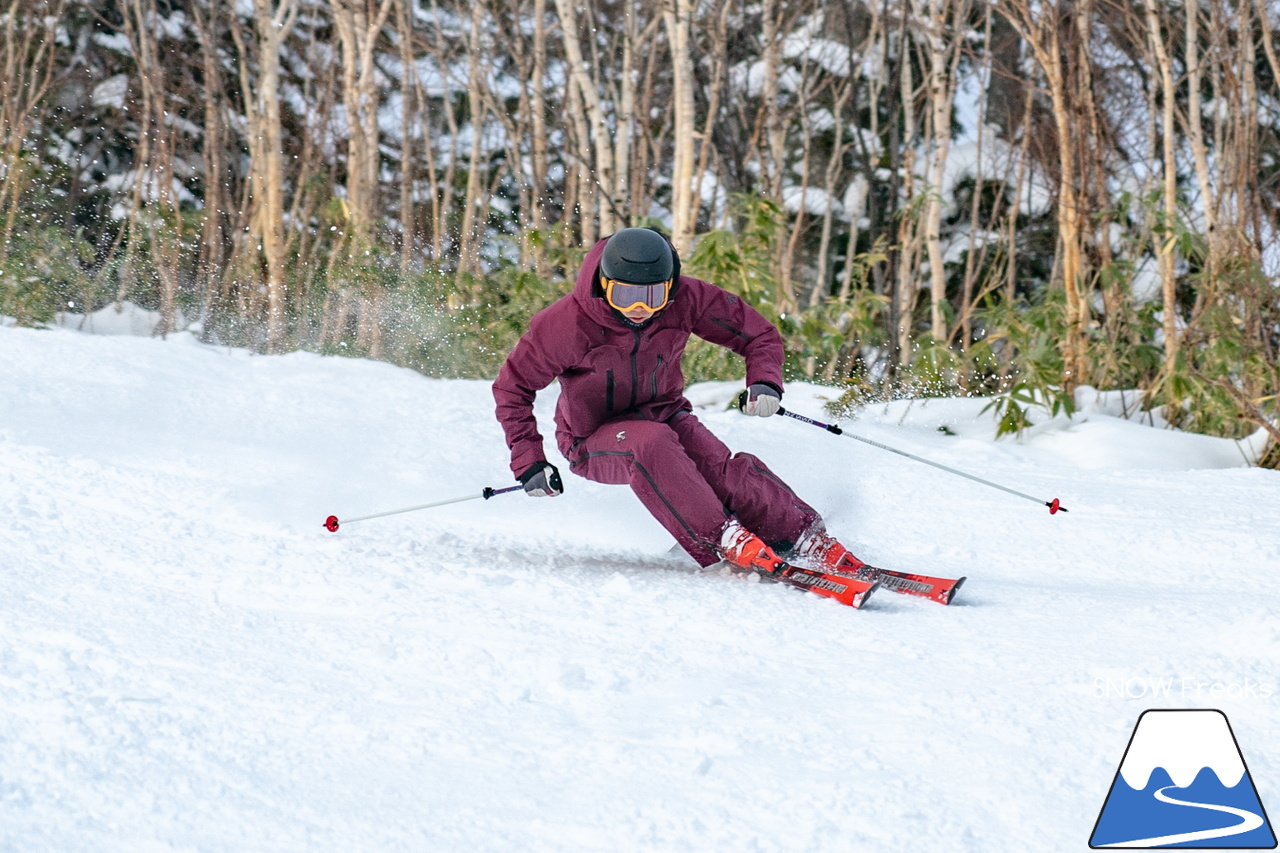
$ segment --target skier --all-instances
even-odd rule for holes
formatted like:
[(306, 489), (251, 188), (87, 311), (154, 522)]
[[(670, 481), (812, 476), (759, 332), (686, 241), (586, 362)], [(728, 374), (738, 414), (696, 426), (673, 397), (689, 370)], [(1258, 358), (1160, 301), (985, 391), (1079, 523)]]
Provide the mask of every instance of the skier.
[(805, 562), (820, 571), (852, 572), (865, 565), (825, 531), (824, 521), (756, 456), (732, 452), (692, 414), (692, 405), (685, 399), (681, 357), (691, 333), (744, 356), (747, 388), (739, 400), (743, 413), (768, 418), (780, 409), (784, 351), (780, 333), (759, 312), (731, 293), (700, 279), (680, 275), (680, 258), (663, 234), (647, 228), (627, 228), (596, 244), (586, 256), (572, 292), (536, 315), (505, 363), (492, 389), (511, 455), (511, 469), (530, 496), (558, 496), (564, 491), (560, 472), (546, 459), (533, 408), (536, 393), (558, 378), (562, 389), (555, 414), (557, 444), (573, 472), (595, 482), (630, 485), (643, 504), (701, 566), (723, 560), (740, 569), (773, 573), (781, 560)]

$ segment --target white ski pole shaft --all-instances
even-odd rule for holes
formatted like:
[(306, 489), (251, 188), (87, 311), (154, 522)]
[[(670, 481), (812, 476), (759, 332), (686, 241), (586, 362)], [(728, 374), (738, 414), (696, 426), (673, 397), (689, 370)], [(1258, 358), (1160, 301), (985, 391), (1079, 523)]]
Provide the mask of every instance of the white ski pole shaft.
[(1048, 507), (1051, 514), (1069, 511), (1062, 507), (1058, 498), (1047, 501), (939, 463), (932, 461), (861, 436), (845, 432), (840, 426), (826, 424), (779, 407), (779, 414), (819, 427), (835, 435), (842, 435), (913, 460), (1003, 491)]
[(487, 487), (479, 494), (473, 494), (431, 503), (349, 518), (340, 519), (334, 515), (329, 516), (324, 523), (325, 528), (335, 533), (342, 524), (348, 524), (371, 519), (432, 508), (477, 499), (488, 499), (494, 496), (522, 489), (522, 486), (517, 485), (501, 489)]

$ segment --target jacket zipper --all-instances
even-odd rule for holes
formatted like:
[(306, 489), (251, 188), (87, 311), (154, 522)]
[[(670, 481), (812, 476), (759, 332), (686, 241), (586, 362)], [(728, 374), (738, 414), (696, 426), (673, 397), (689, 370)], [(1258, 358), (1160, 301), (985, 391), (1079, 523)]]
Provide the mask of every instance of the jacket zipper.
[(663, 358), (660, 353), (657, 358), (657, 364), (652, 374), (651, 381), (652, 392), (651, 395), (651, 402), (655, 401), (658, 394), (658, 385), (659, 375), (663, 362)]
[(634, 410), (637, 404), (638, 376), (638, 371), (637, 356), (641, 343), (641, 333), (639, 329), (634, 330), (635, 343), (630, 355), (631, 377), (631, 390), (629, 410)]

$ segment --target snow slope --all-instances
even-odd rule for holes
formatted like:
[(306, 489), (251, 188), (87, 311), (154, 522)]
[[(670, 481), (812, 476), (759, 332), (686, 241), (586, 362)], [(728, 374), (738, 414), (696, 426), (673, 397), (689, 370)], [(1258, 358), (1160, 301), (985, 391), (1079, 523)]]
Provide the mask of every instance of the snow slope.
[[(1066, 504), (1066, 515), (785, 418), (749, 419), (723, 409), (736, 384), (698, 386), (699, 416), (734, 448), (757, 453), (826, 515), (830, 525), (864, 560), (971, 580), (952, 608), (882, 592), (861, 612), (780, 586), (745, 582), (667, 554), (672, 543), (627, 490), (571, 478), (557, 500), (510, 495), (324, 530), (320, 522), (473, 493), (512, 483), (487, 383), (433, 380), (385, 364), (299, 354), (266, 358), (200, 345), (183, 333), (165, 341), (0, 327), (0, 851), (1074, 851), (1083, 850), (1139, 713), (1150, 707), (1220, 707), (1230, 719), (1264, 804), (1280, 812), (1280, 573), (1280, 474), (1246, 467), (1238, 444), (1154, 429), (1093, 411), (1036, 427), (1024, 442), (995, 441), (979, 400), (934, 400), (878, 406), (847, 426), (871, 438)], [(821, 388), (794, 386), (785, 398), (792, 409), (824, 420)], [(538, 398), (547, 435), (554, 389)]]

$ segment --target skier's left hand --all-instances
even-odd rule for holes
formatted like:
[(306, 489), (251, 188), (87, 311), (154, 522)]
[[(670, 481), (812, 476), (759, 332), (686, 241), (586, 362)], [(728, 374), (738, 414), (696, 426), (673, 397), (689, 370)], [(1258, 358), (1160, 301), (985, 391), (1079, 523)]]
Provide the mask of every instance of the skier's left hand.
[(739, 395), (739, 407), (745, 414), (766, 417), (776, 414), (780, 407), (780, 393), (770, 385), (759, 383), (751, 385)]

